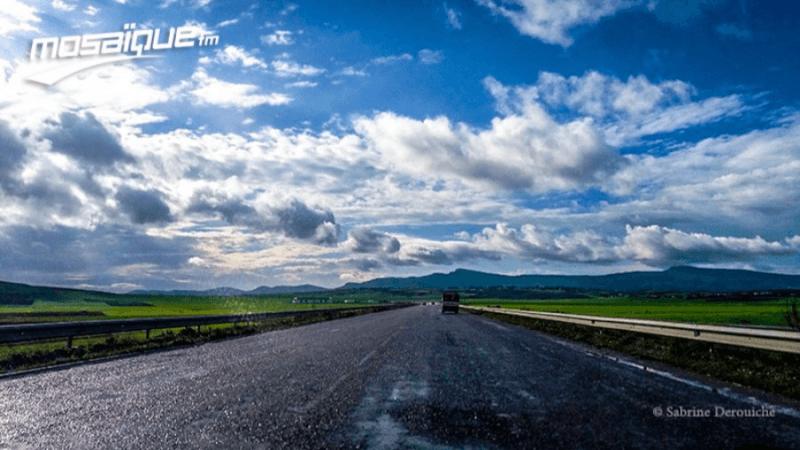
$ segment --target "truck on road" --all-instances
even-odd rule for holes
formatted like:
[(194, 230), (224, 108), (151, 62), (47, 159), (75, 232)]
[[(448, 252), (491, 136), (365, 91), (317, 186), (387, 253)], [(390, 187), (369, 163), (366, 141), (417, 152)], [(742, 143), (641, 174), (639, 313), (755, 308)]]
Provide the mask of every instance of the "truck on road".
[(456, 291), (444, 291), (441, 298), (442, 306), (442, 313), (450, 311), (457, 314), (458, 313), (459, 305), (460, 300), (459, 295)]

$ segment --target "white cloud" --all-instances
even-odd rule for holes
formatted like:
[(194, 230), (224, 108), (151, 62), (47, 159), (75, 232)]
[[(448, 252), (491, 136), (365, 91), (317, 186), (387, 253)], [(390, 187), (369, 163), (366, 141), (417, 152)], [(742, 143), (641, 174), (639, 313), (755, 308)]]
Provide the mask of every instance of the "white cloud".
[(165, 8), (169, 7), (174, 4), (179, 3), (183, 6), (188, 6), (192, 8), (197, 9), (203, 8), (209, 5), (213, 0), (164, 0), (160, 6), (160, 8)]
[(464, 124), (453, 125), (445, 116), (421, 121), (385, 112), (370, 118), (361, 117), (354, 122), (355, 130), (395, 169), (430, 180), (444, 177), (490, 185), (504, 189), (528, 189), (535, 192), (544, 192), (555, 189), (562, 190), (582, 189), (601, 184), (624, 164), (624, 159), (605, 144), (600, 134), (589, 119), (578, 120), (565, 124), (557, 124), (538, 104), (528, 103), (520, 114), (493, 119), (491, 128), (484, 130), (474, 130)]
[(418, 58), (421, 63), (431, 65), (440, 63), (443, 59), (443, 55), (442, 51), (435, 51), (428, 49), (423, 49), (418, 52)]
[(618, 194), (637, 194), (637, 200), (607, 208), (606, 213), (611, 216), (628, 217), (639, 216), (643, 222), (649, 220), (660, 223), (692, 223), (707, 229), (713, 226), (720, 228), (731, 227), (735, 229), (772, 234), (795, 227), (800, 217), (793, 205), (800, 203), (800, 163), (796, 143), (800, 138), (800, 123), (796, 123), (765, 130), (755, 130), (739, 136), (726, 136), (708, 139), (661, 156), (642, 155), (630, 157), (631, 164), (615, 174), (611, 182)]
[(450, 7), (449, 8), (445, 2), (443, 6), (447, 17), (447, 22), (449, 26), (453, 28), (458, 30), (462, 29), (462, 25), (460, 19), (461, 14)]
[(290, 45), (294, 43), (294, 41), (292, 38), (292, 32), (285, 30), (276, 30), (273, 34), (261, 36), (260, 39), (262, 44), (271, 46), (276, 45)]
[(728, 23), (719, 24), (715, 29), (721, 36), (725, 37), (730, 36), (743, 41), (752, 41), (752, 32), (746, 29), (743, 29), (734, 24)]
[(285, 94), (273, 93), (266, 95), (257, 93), (261, 89), (257, 86), (250, 84), (231, 83), (211, 77), (204, 70), (200, 69), (192, 75), (193, 86), (187, 91), (192, 95), (193, 101), (202, 104), (207, 104), (224, 107), (249, 108), (266, 104), (276, 106), (290, 103), (293, 99)]
[(604, 17), (611, 16), (622, 10), (641, 4), (642, 0), (608, 0), (602, 1), (580, 0), (507, 0), (499, 4), (493, 0), (477, 0), (478, 3), (489, 8), (496, 15), (500, 15), (509, 19), (516, 29), (522, 34), (537, 38), (546, 43), (569, 47), (574, 41), (568, 33), (569, 30), (580, 25), (596, 23)]
[(38, 10), (17, 0), (6, 0), (0, 10), (0, 36), (6, 36), (15, 31), (39, 31), (34, 24), (41, 21), (37, 14)]
[(95, 16), (99, 11), (99, 9), (91, 5), (89, 5), (83, 12), (88, 15), (91, 16)]
[(350, 76), (366, 76), (368, 75), (365, 71), (356, 69), (354, 67), (350, 66), (343, 69), (338, 72), (339, 75)]
[(713, 236), (703, 233), (688, 233), (655, 225), (644, 227), (626, 226), (627, 235), (623, 243), (614, 249), (621, 258), (641, 261), (657, 265), (670, 265), (692, 263), (702, 263), (753, 259), (758, 256), (773, 255), (786, 255), (797, 254), (800, 248), (798, 239), (786, 239), (782, 242), (775, 241), (769, 242), (758, 236), (751, 238), (725, 237)]
[(61, 11), (65, 11), (67, 12), (75, 10), (77, 7), (77, 5), (69, 4), (61, 0), (53, 0), (51, 4), (53, 8)]
[(233, 19), (231, 19), (223, 21), (218, 24), (217, 24), (216, 28), (221, 28), (237, 24), (239, 21), (238, 17)]
[(413, 55), (406, 53), (398, 55), (393, 55), (382, 57), (375, 58), (370, 61), (373, 63), (379, 65), (383, 65), (392, 64), (403, 61), (409, 61), (413, 60)]
[(519, 104), (532, 100), (539, 101), (553, 110), (560, 110), (566, 107), (576, 115), (589, 116), (597, 119), (598, 126), (603, 129), (606, 141), (612, 146), (626, 146), (636, 144), (641, 137), (684, 129), (694, 126), (716, 122), (727, 117), (735, 116), (748, 109), (739, 95), (732, 95), (725, 97), (713, 97), (698, 101), (692, 101), (691, 96), (696, 94), (696, 89), (688, 83), (678, 80), (670, 80), (652, 84), (644, 75), (631, 76), (625, 81), (590, 70), (581, 77), (573, 76), (566, 78), (558, 74), (547, 72), (540, 73), (537, 83), (531, 86), (506, 87), (493, 78), (487, 77), (483, 83), (496, 100), (498, 111), (506, 114), (517, 109)]
[(299, 8), (298, 4), (290, 3), (281, 10), (279, 14), (284, 16), (289, 14), (299, 9)]
[(315, 76), (325, 72), (325, 69), (319, 68), (309, 65), (302, 65), (295, 62), (283, 60), (274, 60), (272, 63), (272, 67), (275, 71), (276, 75), (280, 77), (303, 76)]
[(318, 83), (309, 81), (296, 81), (298, 82), (289, 83), (285, 85), (285, 87), (290, 88), (294, 87), (301, 88), (310, 88), (315, 87), (319, 84)]
[(215, 50), (214, 58), (212, 59), (207, 57), (201, 58), (199, 62), (202, 64), (208, 64), (212, 62), (215, 62), (230, 66), (235, 65), (238, 63), (247, 68), (252, 67), (256, 67), (266, 69), (269, 67), (267, 63), (260, 59), (254, 56), (246, 50), (240, 47), (229, 45), (221, 50)]

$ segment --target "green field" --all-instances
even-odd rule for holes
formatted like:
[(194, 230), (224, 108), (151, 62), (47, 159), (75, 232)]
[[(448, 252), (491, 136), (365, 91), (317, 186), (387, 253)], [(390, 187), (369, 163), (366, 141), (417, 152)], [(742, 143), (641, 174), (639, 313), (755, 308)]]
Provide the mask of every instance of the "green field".
[[(410, 294), (401, 291), (378, 293), (366, 290), (364, 291), (330, 292), (285, 295), (224, 297), (181, 296), (119, 295), (74, 291), (36, 298), (30, 306), (18, 306), (0, 305), (0, 323), (117, 319), (201, 315), (237, 314), (350, 307), (375, 305), (382, 302), (402, 302), (413, 300)], [(89, 314), (82, 315), (83, 310)]]
[(680, 299), (640, 299), (620, 297), (609, 298), (534, 300), (520, 300), (470, 299), (462, 301), (463, 305), (480, 306), (494, 306), (499, 305), (503, 308), (529, 310), (544, 312), (556, 312), (580, 315), (592, 315), (596, 316), (720, 324), (746, 324), (772, 326), (787, 326), (784, 315), (788, 310), (786, 299), (757, 302), (707, 302), (703, 299), (692, 300)]

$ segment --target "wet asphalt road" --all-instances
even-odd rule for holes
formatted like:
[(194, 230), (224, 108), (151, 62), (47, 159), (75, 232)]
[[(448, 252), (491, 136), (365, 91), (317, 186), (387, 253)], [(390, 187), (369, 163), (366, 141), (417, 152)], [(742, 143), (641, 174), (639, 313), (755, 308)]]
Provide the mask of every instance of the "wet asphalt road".
[[(713, 417), (721, 410), (761, 410), (763, 400), (735, 390), (716, 392), (694, 378), (671, 371), (660, 374), (586, 353), (586, 348), (525, 329), (468, 314), (442, 315), (438, 306), (417, 306), (179, 349), (0, 380), (0, 449), (249, 449), (358, 448), (377, 449), (736, 448), (753, 443), (778, 448), (800, 448), (800, 412), (783, 406), (774, 417)], [(709, 411), (711, 417), (666, 417), (680, 408)], [(662, 417), (655, 417), (655, 408), (661, 408)]]

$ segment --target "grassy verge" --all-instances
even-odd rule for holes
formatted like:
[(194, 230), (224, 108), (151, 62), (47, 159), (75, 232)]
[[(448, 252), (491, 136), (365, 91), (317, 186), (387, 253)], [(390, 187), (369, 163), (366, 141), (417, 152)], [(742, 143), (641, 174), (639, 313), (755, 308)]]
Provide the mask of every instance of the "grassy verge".
[(786, 353), (764, 351), (724, 345), (704, 343), (669, 337), (651, 335), (620, 330), (600, 329), (588, 326), (481, 311), (470, 311), (470, 313), (479, 314), (498, 320), (589, 344), (593, 346), (631, 355), (646, 360), (656, 361), (726, 382), (754, 388), (784, 396), (796, 400), (800, 400), (800, 356)]
[(144, 331), (119, 333), (103, 336), (83, 337), (74, 339), (71, 348), (67, 348), (66, 340), (0, 346), (0, 373), (6, 373), (98, 358), (146, 351), (176, 346), (191, 345), (203, 342), (234, 337), (353, 316), (378, 311), (378, 306), (355, 311), (341, 311), (333, 313), (324, 313), (298, 317), (292, 316), (275, 318), (253, 323), (237, 325), (227, 324), (204, 326), (198, 331), (198, 327), (152, 330), (148, 339)]
[(760, 302), (709, 302), (704, 299), (646, 299), (612, 297), (608, 298), (584, 299), (524, 300), (508, 300), (486, 299), (464, 301), (465, 306), (500, 306), (507, 309), (515, 309), (610, 317), (717, 324), (742, 324), (772, 326), (787, 326), (784, 315), (788, 310), (787, 299), (772, 300)]

